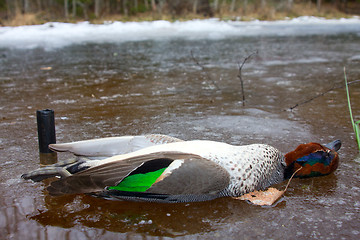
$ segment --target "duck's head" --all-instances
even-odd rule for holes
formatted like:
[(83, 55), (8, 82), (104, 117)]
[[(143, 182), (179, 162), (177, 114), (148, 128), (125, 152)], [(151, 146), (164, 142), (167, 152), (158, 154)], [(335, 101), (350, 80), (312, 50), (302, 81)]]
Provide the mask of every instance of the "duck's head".
[(341, 146), (341, 140), (336, 140), (332, 142), (325, 145), (323, 145), (316, 143), (300, 144), (294, 151), (290, 152), (285, 155), (285, 161), (287, 165), (285, 172), (285, 178), (289, 178), (296, 171), (301, 168), (294, 176), (302, 178), (327, 175), (333, 172), (337, 169), (339, 161), (339, 157), (337, 152)]

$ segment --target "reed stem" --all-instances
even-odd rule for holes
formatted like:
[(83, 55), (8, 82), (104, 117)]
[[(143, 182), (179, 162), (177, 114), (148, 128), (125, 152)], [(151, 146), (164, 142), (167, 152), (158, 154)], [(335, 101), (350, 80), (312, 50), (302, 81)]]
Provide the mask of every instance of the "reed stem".
[(353, 118), (352, 110), (351, 106), (349, 90), (348, 85), (346, 73), (346, 69), (344, 66), (344, 75), (346, 91), (347, 95), (347, 99), (349, 111), (351, 121), (356, 138), (358, 144), (358, 148), (360, 152), (360, 129), (359, 124), (360, 126), (360, 120), (355, 122)]

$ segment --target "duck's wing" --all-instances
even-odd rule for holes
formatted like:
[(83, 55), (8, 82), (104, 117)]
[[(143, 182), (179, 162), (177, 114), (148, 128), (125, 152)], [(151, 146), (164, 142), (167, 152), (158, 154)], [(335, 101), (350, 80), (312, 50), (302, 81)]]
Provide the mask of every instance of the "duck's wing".
[[(206, 200), (219, 197), (221, 192), (228, 186), (230, 180), (229, 173), (223, 168), (217, 164), (209, 160), (196, 155), (177, 152), (154, 153), (111, 162), (87, 169), (54, 182), (47, 188), (51, 195), (57, 195), (79, 193), (91, 193), (96, 196), (115, 200), (136, 200), (153, 201), (172, 202), (189, 201), (188, 197)], [(167, 200), (163, 200), (166, 195)], [(172, 201), (167, 199), (177, 199)]]
[(82, 156), (86, 157), (90, 159), (98, 159), (105, 158), (121, 154), (124, 154), (139, 150), (148, 147), (156, 145), (183, 141), (177, 138), (165, 135), (155, 134), (149, 134), (151, 135), (135, 136), (128, 136), (114, 137), (95, 139), (68, 143), (56, 144), (50, 144), (49, 148), (55, 151), (62, 152), (70, 152), (78, 156)]

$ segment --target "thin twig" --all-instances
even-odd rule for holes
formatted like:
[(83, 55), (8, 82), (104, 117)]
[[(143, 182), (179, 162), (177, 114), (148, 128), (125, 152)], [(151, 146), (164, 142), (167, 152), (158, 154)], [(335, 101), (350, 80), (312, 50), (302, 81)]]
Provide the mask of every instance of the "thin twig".
[[(346, 87), (342, 85), (340, 86), (334, 86), (323, 92), (302, 102), (296, 104), (289, 108), (289, 110), (292, 110), (300, 106), (308, 103), (322, 96), (323, 96), (329, 92), (330, 92), (336, 89), (340, 89)], [(355, 81), (348, 82), (348, 85), (360, 82), (360, 80), (353, 80)]]
[(249, 55), (245, 58), (241, 64), (240, 63), (239, 61), (238, 66), (239, 64), (238, 73), (237, 77), (239, 78), (241, 85), (242, 99), (242, 103), (244, 107), (245, 105), (245, 95), (243, 82), (242, 75), (242, 69), (244, 65), (253, 55), (258, 54), (258, 51), (254, 52)]
[(209, 74), (209, 73), (205, 67), (200, 63), (199, 62), (194, 56), (193, 53), (192, 49), (190, 52), (192, 60), (196, 63), (195, 64), (199, 66), (206, 75), (208, 80), (210, 80), (214, 86), (215, 86), (217, 90), (221, 90), (220, 89), (216, 83), (213, 79)]
[(284, 192), (286, 192), (291, 181), (297, 172), (299, 172), (303, 167), (302, 166), (294, 172), (288, 181), (288, 182), (284, 190)]

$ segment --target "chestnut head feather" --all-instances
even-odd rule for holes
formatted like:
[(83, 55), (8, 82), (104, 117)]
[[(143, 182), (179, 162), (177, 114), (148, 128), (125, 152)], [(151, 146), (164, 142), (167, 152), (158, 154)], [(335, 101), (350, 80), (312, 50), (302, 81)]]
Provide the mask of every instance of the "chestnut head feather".
[(285, 161), (287, 165), (285, 172), (285, 178), (289, 178), (294, 172), (301, 168), (294, 176), (302, 178), (327, 175), (333, 172), (337, 169), (339, 162), (339, 157), (337, 152), (341, 146), (341, 140), (336, 140), (328, 144), (324, 145), (317, 143), (300, 144), (294, 151), (290, 152), (285, 155)]

